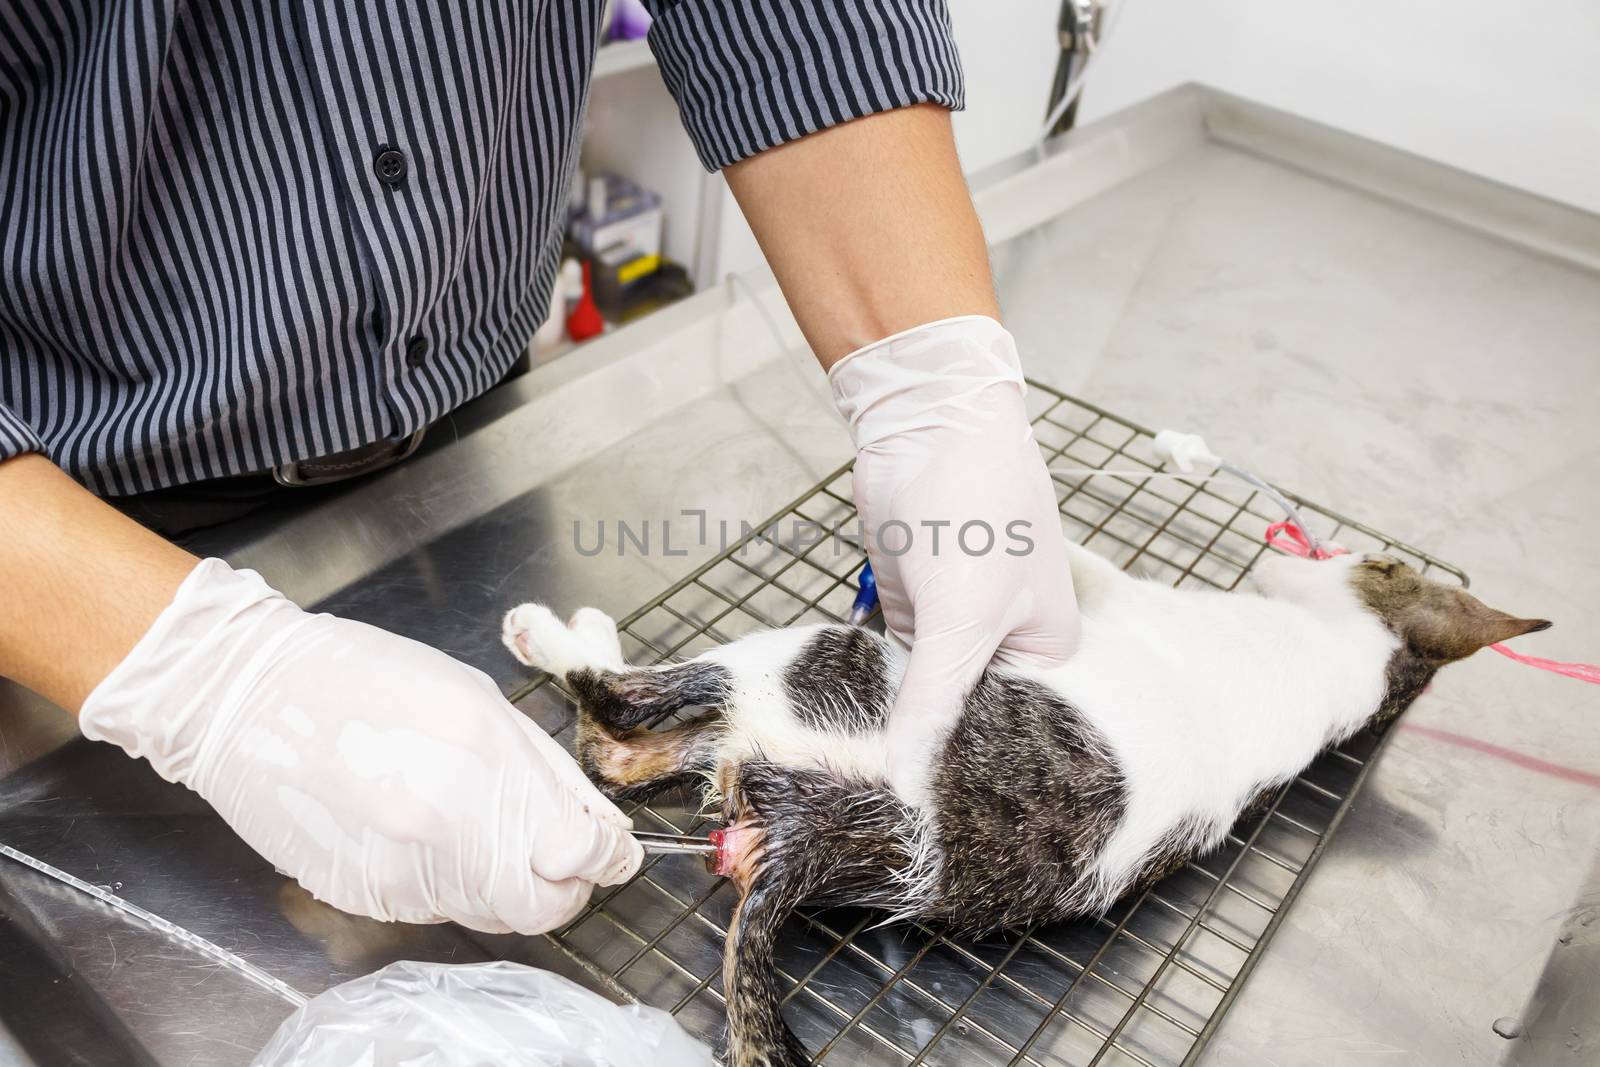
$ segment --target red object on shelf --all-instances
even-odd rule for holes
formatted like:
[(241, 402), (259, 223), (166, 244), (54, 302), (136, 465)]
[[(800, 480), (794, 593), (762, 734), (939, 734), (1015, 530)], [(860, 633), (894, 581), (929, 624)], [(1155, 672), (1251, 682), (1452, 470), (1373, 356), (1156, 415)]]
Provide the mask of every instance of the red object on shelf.
[(604, 327), (604, 320), (593, 298), (591, 275), (591, 265), (587, 260), (582, 263), (583, 279), (583, 293), (578, 303), (568, 317), (566, 323), (567, 332), (573, 341), (578, 342), (600, 334)]

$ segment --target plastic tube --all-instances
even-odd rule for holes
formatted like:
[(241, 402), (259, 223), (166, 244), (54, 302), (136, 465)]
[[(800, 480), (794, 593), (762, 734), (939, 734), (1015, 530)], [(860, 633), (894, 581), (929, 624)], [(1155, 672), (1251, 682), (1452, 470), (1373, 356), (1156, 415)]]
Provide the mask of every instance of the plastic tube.
[(1315, 554), (1323, 545), (1306, 524), (1293, 504), (1272, 485), (1251, 472), (1225, 460), (1217, 459), (1216, 466), (1220, 473), (1204, 474), (1178, 472), (1048, 467), (1049, 473), (1066, 476), (1087, 477), (1104, 476), (1143, 480), (1158, 479), (1179, 479), (1193, 483), (1202, 483), (1230, 478), (1243, 481), (1269, 497), (1307, 537), (1311, 551)]
[(1198, 483), (1220, 480), (1231, 475), (1211, 474), (1205, 475), (1175, 471), (1120, 470), (1099, 468), (1070, 468), (1048, 467), (1049, 473), (1067, 476), (1110, 476), (1144, 480), (1151, 479), (1180, 479)]
[(269, 990), (296, 1007), (307, 1004), (307, 996), (281, 980), (222, 947), (106, 890), (0, 842), (0, 854), (88, 895), (140, 921), (239, 975)]
[(876, 580), (870, 561), (862, 566), (858, 576), (859, 591), (853, 602), (848, 618), (851, 625), (862, 626), (879, 604)]
[[(790, 347), (783, 332), (750, 283), (742, 274), (731, 272), (725, 277), (731, 294), (732, 290), (739, 290), (758, 312), (780, 352), (787, 352)], [(737, 297), (731, 297), (730, 303), (737, 302)]]
[(1321, 542), (1302, 518), (1295, 507), (1275, 488), (1269, 483), (1250, 472), (1224, 460), (1219, 462), (1218, 468), (1244, 481), (1262, 491), (1284, 511), (1309, 541), (1312, 554), (1316, 556), (1322, 547)]

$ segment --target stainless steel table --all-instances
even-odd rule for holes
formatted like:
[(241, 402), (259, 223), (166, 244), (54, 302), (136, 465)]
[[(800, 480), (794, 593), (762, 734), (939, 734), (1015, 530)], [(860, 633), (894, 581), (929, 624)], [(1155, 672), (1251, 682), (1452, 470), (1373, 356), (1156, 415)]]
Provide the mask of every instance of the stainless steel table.
[[(1593, 659), (1600, 648), (1600, 574), (1590, 549), (1599, 526), (1600, 220), (1203, 89), (1188, 87), (1071, 134), (1041, 159), (1023, 158), (978, 179), (1003, 300), (1032, 376), (1147, 424), (1190, 428), (1284, 484), (1464, 566), (1485, 599), (1558, 622), (1522, 647), (1554, 658)], [(751, 283), (786, 336), (780, 347), (742, 289), (708, 292), (535, 371), (460, 412), (413, 461), (302, 515), (225, 530), (206, 549), (259, 569), (292, 596), (427, 640), (489, 671), (509, 693), (528, 680), (497, 644), (498, 614), (525, 598), (626, 612), (716, 552), (716, 543), (585, 557), (598, 521), (691, 523), (761, 519), (848, 459), (848, 445), (769, 278)], [(1446, 674), (1412, 712), (1205, 1055), (1212, 1064), (1582, 1063), (1595, 1061), (1600, 1000), (1600, 724), (1596, 690), (1484, 655)], [(545, 940), (481, 936), (451, 927), (382, 926), (320, 907), (244, 847), (198, 799), (109, 748), (77, 739), (69, 719), (12, 689), (0, 691), (0, 838), (226, 945), (309, 994), (395, 959), (517, 959), (587, 977)], [(0, 1062), (245, 1064), (289, 1009), (282, 1001), (29, 871), (0, 861)], [(1508, 1041), (1491, 1028), (1498, 1017), (1519, 1019), (1522, 1036)]]

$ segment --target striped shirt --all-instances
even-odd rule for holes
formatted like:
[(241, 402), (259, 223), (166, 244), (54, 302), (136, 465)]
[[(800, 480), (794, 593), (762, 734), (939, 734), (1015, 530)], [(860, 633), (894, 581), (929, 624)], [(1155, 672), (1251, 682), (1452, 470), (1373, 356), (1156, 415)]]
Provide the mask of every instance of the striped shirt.
[[(98, 494), (122, 495), (324, 456), (417, 430), (491, 386), (523, 351), (547, 312), (599, 29), (601, 0), (498, 0), (486, 3), (265, 0), (0, 0), (0, 457), (41, 450)], [(650, 43), (702, 161), (711, 170), (834, 123), (923, 101), (959, 108), (963, 86), (944, 0), (655, 0)]]

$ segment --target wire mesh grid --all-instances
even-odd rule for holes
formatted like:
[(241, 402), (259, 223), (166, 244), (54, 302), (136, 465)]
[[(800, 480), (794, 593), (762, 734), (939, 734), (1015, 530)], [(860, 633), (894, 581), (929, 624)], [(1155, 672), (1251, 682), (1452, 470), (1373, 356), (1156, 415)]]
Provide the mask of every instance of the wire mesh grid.
[[(851, 908), (797, 914), (784, 930), (777, 963), (786, 991), (785, 1017), (818, 1063), (1161, 1067), (1193, 1063), (1279, 924), (1381, 749), (1384, 739), (1365, 732), (1326, 754), (1231, 831), (1224, 845), (1100, 917), (1002, 932), (983, 940), (956, 939), (921, 923), (879, 926), (880, 914)], [(1234, 483), (1056, 473), (1063, 469), (1162, 470), (1148, 431), (1090, 404), (1033, 383), (1029, 400), (1035, 434), (1054, 472), (1064, 533), (1136, 573), (1180, 586), (1232, 590), (1263, 555), (1265, 528), (1282, 517), (1267, 498)], [(625, 657), (636, 664), (689, 656), (758, 629), (846, 619), (862, 563), (847, 465), (760, 526), (740, 529), (725, 551), (619, 622)], [(550, 938), (618, 995), (672, 1011), (692, 1034), (714, 1043), (723, 1025), (722, 943), (736, 898), (731, 884), (706, 872), (694, 855), (651, 856), (632, 882), (601, 891), (579, 917)], [(1318, 536), (1357, 551), (1388, 551), (1439, 579), (1468, 582), (1461, 570), (1289, 493)], [(571, 696), (546, 675), (512, 695), (519, 705), (570, 748), (575, 714)], [(690, 797), (655, 801), (632, 812), (639, 829), (695, 833), (709, 828)]]

